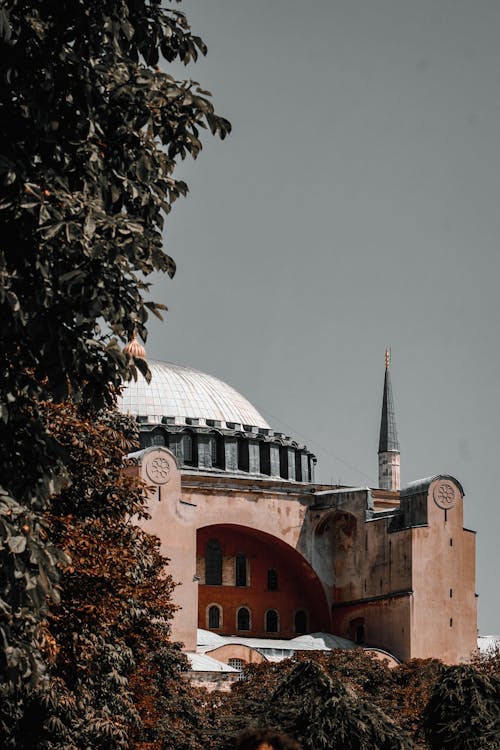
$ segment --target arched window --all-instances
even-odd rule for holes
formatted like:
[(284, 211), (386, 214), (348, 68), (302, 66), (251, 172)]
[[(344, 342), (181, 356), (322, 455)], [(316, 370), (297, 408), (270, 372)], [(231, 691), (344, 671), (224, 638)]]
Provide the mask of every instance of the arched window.
[(153, 446), (164, 446), (167, 444), (166, 437), (165, 433), (161, 430), (156, 430), (152, 433), (151, 444)]
[(210, 445), (211, 459), (212, 467), (216, 468), (225, 469), (225, 459), (224, 442), (222, 436), (218, 434), (214, 434), (210, 439)]
[(248, 440), (245, 438), (238, 438), (238, 469), (242, 471), (249, 472), (249, 455)]
[(193, 464), (193, 439), (190, 433), (183, 434), (181, 443), (182, 445), (182, 450), (183, 462), (186, 464)]
[(295, 477), (298, 482), (302, 482), (303, 478), (302, 473), (302, 454), (300, 450), (297, 450), (295, 456)]
[(221, 608), (217, 605), (211, 605), (208, 610), (208, 629), (219, 629), (221, 626)]
[(261, 474), (271, 475), (270, 445), (269, 443), (263, 442), (259, 442), (260, 464), (260, 470)]
[(207, 542), (205, 554), (205, 583), (208, 585), (222, 585), (222, 550), (219, 543), (216, 539), (212, 539)]
[(268, 570), (267, 577), (267, 587), (269, 591), (278, 591), (278, 575), (276, 569), (272, 568)]
[(299, 610), (295, 613), (294, 622), (294, 627), (295, 633), (299, 634), (303, 634), (307, 632), (307, 613), (303, 610)]
[(266, 612), (265, 621), (265, 628), (266, 632), (271, 633), (277, 633), (279, 630), (279, 616), (277, 610), (271, 609)]
[(288, 448), (285, 446), (280, 446), (280, 476), (286, 479), (290, 478), (289, 477), (288, 454)]
[(244, 631), (249, 631), (251, 622), (250, 617), (250, 610), (246, 607), (239, 607), (237, 614), (237, 630)]
[(357, 645), (365, 643), (365, 622), (364, 618), (356, 618), (350, 621), (348, 631), (348, 636), (352, 641), (353, 639)]
[(243, 587), (247, 586), (247, 561), (245, 555), (241, 553), (237, 553), (235, 560), (235, 585)]

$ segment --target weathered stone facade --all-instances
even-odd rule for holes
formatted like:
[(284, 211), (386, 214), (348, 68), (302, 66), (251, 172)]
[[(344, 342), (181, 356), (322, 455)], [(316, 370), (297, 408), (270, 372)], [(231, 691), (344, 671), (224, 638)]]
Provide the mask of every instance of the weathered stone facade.
[[(302, 446), (274, 431), (255, 412), (255, 425), (220, 420), (191, 416), (184, 419), (169, 415), (166, 403), (164, 416), (151, 422), (138, 412), (144, 449), (129, 457), (127, 471), (139, 473), (150, 487), (150, 518), (143, 526), (161, 539), (161, 551), (170, 559), (171, 576), (182, 584), (175, 591), (175, 600), (181, 607), (175, 615), (172, 637), (183, 642), (187, 651), (195, 651), (197, 627), (219, 634), (288, 639), (307, 632), (324, 631), (364, 645), (388, 651), (398, 659), (437, 657), (450, 664), (469, 659), (476, 647), (475, 535), (463, 527), (463, 491), (459, 481), (448, 475), (432, 477), (409, 485), (400, 492), (392, 477), (390, 488), (344, 487), (315, 484), (313, 476), (314, 457)], [(388, 411), (382, 419), (379, 457), (388, 454), (399, 456), (392, 399), (386, 371), (384, 398)]]

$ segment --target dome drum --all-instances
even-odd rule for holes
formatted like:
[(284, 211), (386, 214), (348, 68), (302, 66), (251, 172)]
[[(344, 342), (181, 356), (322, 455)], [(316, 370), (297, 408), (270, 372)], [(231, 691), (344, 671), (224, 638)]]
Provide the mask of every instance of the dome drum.
[(316, 458), (304, 445), (300, 445), (282, 432), (274, 431), (252, 404), (232, 387), (216, 378), (193, 369), (167, 363), (148, 361), (152, 377), (150, 384), (142, 379), (127, 384), (118, 402), (120, 411), (134, 415), (139, 425), (141, 449), (157, 445), (169, 447), (176, 456), (180, 466), (191, 471), (226, 472), (233, 474), (250, 474), (256, 477), (275, 477), (296, 482), (313, 482)]
[(250, 474), (261, 477), (270, 476), (297, 482), (314, 482), (314, 469), (317, 458), (304, 446), (283, 438), (276, 439), (271, 430), (269, 435), (217, 428), (210, 428), (194, 425), (168, 425), (164, 423), (143, 422), (139, 417), (141, 450), (154, 446), (167, 446), (175, 455), (181, 468), (192, 470), (238, 474)]

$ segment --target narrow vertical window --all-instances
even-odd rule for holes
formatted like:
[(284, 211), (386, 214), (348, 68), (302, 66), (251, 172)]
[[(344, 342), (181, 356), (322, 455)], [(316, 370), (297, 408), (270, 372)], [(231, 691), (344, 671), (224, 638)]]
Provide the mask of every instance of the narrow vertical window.
[(245, 555), (241, 553), (237, 553), (235, 560), (235, 585), (243, 587), (247, 586), (247, 560)]
[(248, 608), (244, 607), (240, 607), (237, 613), (237, 629), (241, 631), (250, 631), (250, 612)]
[(454, 597), (453, 596), (453, 590), (454, 589), (450, 588), (449, 593), (450, 598)]
[(275, 568), (268, 569), (267, 582), (267, 587), (269, 591), (278, 591), (278, 576), (277, 572)]
[(219, 629), (221, 621), (220, 613), (220, 609), (217, 605), (213, 605), (209, 607), (208, 618), (208, 627), (211, 629)]
[(277, 611), (273, 609), (267, 611), (265, 621), (265, 628), (266, 632), (271, 633), (277, 633), (279, 630), (279, 616)]
[(182, 447), (183, 459), (184, 463), (192, 463), (193, 459), (193, 445), (192, 436), (186, 433), (182, 437)]
[(208, 585), (222, 585), (222, 550), (218, 541), (214, 539), (207, 541), (205, 557), (205, 583)]
[(295, 633), (299, 634), (303, 634), (307, 632), (307, 613), (303, 610), (299, 610), (295, 613), (294, 622), (294, 627)]

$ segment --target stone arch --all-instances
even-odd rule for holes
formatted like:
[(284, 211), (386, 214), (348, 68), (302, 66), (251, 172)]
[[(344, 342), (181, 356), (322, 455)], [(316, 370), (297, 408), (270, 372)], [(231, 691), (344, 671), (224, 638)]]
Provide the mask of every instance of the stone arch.
[(323, 580), (333, 586), (344, 586), (349, 584), (349, 571), (358, 547), (356, 540), (358, 532), (358, 518), (353, 514), (343, 509), (334, 509), (321, 516), (314, 529), (313, 538), (313, 565)]
[[(204, 628), (206, 607), (215, 597), (224, 610), (224, 634), (231, 634), (237, 619), (237, 612), (242, 606), (251, 609), (251, 627), (248, 635), (255, 637), (268, 637), (271, 632), (266, 629), (266, 614), (270, 609), (279, 612), (279, 633), (282, 638), (295, 638), (294, 616), (297, 610), (308, 611), (308, 625), (312, 631), (330, 631), (330, 610), (322, 583), (310, 564), (301, 553), (278, 537), (258, 529), (236, 524), (213, 524), (197, 529), (197, 562), (202, 558), (208, 539), (217, 539), (221, 546), (223, 559), (222, 584), (216, 594), (213, 587), (203, 585), (204, 578), (201, 574), (198, 589), (198, 626)], [(237, 585), (235, 574), (235, 562), (238, 555), (245, 555), (248, 567), (247, 586)], [(271, 568), (276, 572), (279, 582), (279, 592), (268, 589), (268, 573)]]

